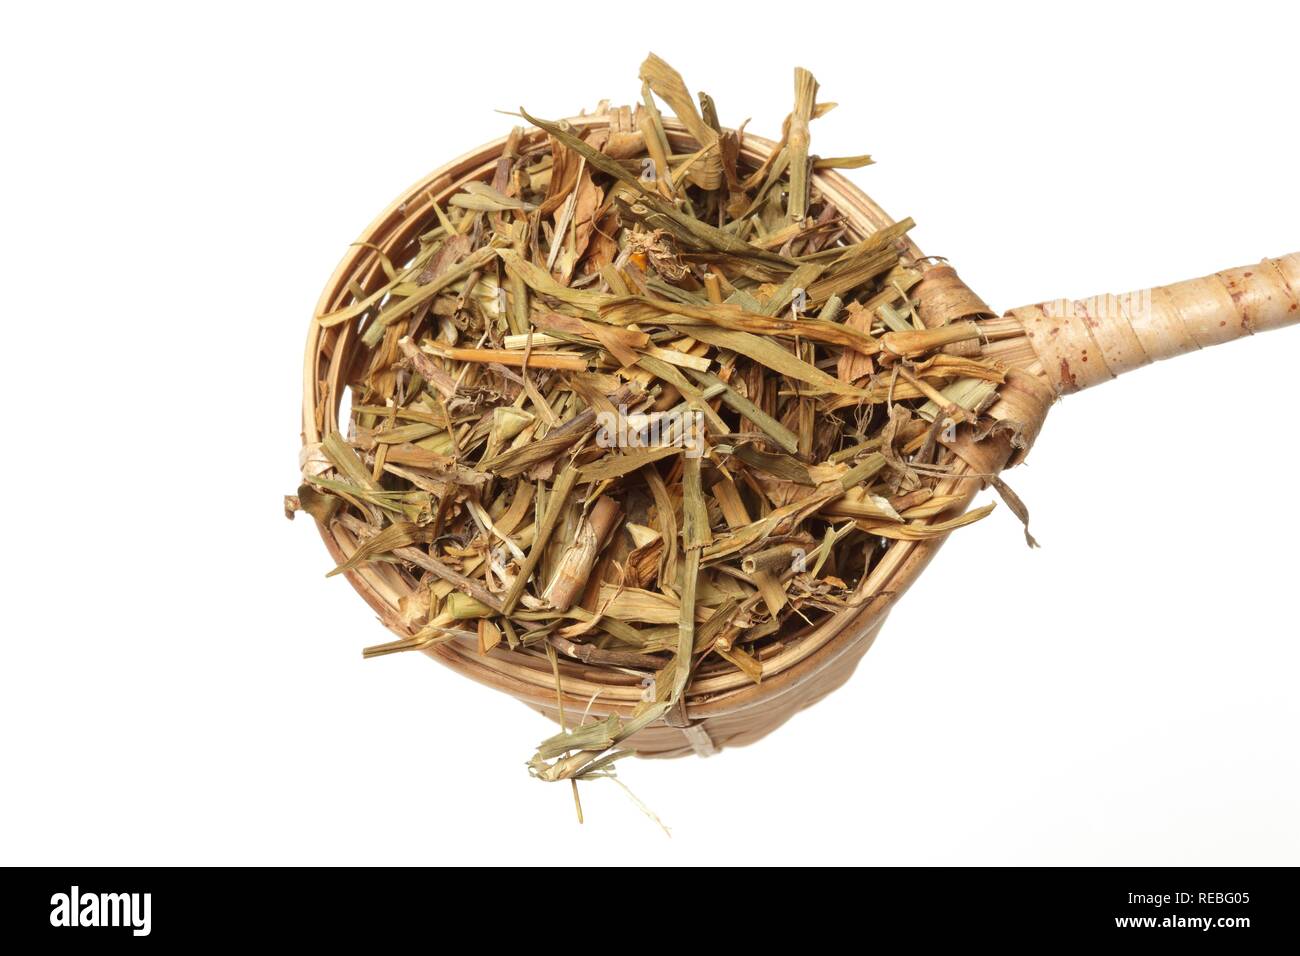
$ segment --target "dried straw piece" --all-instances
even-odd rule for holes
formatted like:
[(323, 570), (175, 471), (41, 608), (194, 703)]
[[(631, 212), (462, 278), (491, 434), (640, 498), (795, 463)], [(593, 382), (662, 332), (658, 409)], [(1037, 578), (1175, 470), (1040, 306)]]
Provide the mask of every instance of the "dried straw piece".
[(640, 75), (644, 82), (667, 103), (681, 123), (700, 145), (701, 160), (692, 164), (690, 179), (697, 186), (705, 190), (715, 190), (721, 185), (722, 173), (721, 157), (718, 151), (718, 133), (701, 118), (680, 74), (652, 52), (641, 65)]
[(812, 74), (803, 68), (795, 68), (795, 107), (788, 121), (787, 145), (790, 155), (790, 190), (787, 213), (788, 218), (796, 223), (804, 219), (807, 213), (809, 195), (809, 157), (810, 135), (809, 124), (812, 118), (818, 85)]
[(619, 519), (621, 512), (618, 503), (603, 495), (593, 505), (590, 512), (579, 525), (572, 543), (561, 559), (542, 599), (558, 611), (567, 611), (588, 582), (588, 577), (599, 553)]

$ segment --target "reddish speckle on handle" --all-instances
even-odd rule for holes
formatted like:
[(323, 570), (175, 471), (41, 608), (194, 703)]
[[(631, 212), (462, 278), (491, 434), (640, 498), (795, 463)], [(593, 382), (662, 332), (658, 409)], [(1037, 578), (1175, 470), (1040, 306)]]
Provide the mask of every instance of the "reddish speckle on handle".
[(1078, 384), (1071, 371), (1068, 360), (1062, 358), (1060, 361), (1060, 378), (1063, 383), (1067, 384), (1070, 390), (1077, 390)]

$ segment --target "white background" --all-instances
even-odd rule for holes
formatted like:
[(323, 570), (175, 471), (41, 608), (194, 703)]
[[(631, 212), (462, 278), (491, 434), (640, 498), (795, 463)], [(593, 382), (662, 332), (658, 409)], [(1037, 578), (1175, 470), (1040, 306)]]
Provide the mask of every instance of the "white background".
[(908, 863), (1255, 864), (1300, 862), (1297, 641), (1295, 377), (1300, 331), (1289, 330), (1150, 368), (1057, 406), (1028, 464), (1007, 477), (1029, 504), (1042, 549), (1031, 553), (1007, 510), (953, 536), (846, 687), (760, 744), (705, 760), (625, 763), (622, 778), (674, 831), (670, 840), (607, 781), (582, 786), (588, 824), (576, 825), (568, 788), (530, 780), (523, 763), (551, 726), (535, 713), (411, 654), (363, 662), (358, 649), (387, 635), (331, 565), (311, 522), (281, 518), (281, 495), (295, 490), (301, 347), (318, 291), (349, 243), (381, 208), (425, 171), (510, 128), (498, 108), (555, 116), (638, 95), (637, 64), (651, 48), (716, 97), (724, 122), (772, 135), (790, 106), (793, 66), (808, 66), (840, 108), (814, 126), (814, 150), (828, 156), (871, 151), (879, 165), (849, 174), (896, 216), (913, 215), (922, 248), (948, 257), (994, 307), (1164, 283), (1300, 249), (1295, 54), (1300, 16), (1286, 4), (1047, 7), (809, 5), (797, 29), (789, 6), (594, 4), (422, 4), (10, 5), (2, 16), (5, 444), (0, 702), (0, 862), (54, 864), (202, 863)]

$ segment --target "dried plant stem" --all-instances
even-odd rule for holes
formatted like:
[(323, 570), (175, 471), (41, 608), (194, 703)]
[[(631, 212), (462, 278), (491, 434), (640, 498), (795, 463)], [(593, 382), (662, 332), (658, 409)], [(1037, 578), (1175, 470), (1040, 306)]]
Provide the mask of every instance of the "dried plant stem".
[(588, 583), (588, 578), (596, 558), (621, 516), (619, 505), (610, 498), (602, 496), (593, 504), (589, 513), (579, 526), (572, 544), (563, 555), (543, 596), (544, 600), (557, 610), (563, 611), (568, 609)]

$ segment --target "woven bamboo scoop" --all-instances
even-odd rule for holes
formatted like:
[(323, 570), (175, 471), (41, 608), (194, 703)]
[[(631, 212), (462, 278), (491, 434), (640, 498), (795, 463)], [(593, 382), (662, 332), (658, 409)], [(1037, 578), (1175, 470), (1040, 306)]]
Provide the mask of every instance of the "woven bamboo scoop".
[[(955, 351), (972, 350), (1007, 366), (1006, 381), (974, 425), (961, 426), (945, 443), (953, 466), (935, 493), (955, 495), (956, 505), (944, 514), (917, 520), (933, 522), (961, 514), (977, 493), (1027, 454), (1051, 404), (1060, 396), (1095, 385), (1148, 363), (1300, 321), (1300, 253), (1126, 296), (1024, 306), (997, 317), (945, 262), (930, 261), (908, 240), (898, 240), (906, 261), (925, 273), (913, 294), (927, 329), (957, 329)], [(735, 670), (695, 673), (675, 707), (625, 742), (646, 756), (709, 755), (724, 747), (752, 743), (845, 682), (878, 634), (889, 611), (935, 555), (944, 537), (927, 540), (893, 542), (856, 589), (850, 606), (813, 626), (783, 634), (777, 651), (761, 659), (761, 683)], [(644, 686), (624, 672), (596, 668), (567, 657), (557, 666), (544, 654), (520, 654), (499, 646), (484, 655), (471, 641), (449, 640), (428, 648), (426, 654), (453, 670), (514, 697), (550, 717), (588, 715), (588, 720), (614, 714), (629, 716), (643, 698)], [(318, 315), (341, 309), (383, 285), (385, 260), (403, 262), (419, 235), (437, 223), (432, 203), (443, 203), (467, 182), (490, 180), (508, 143), (504, 137), (447, 164), (407, 190), (365, 230), (335, 271), (319, 300)], [(324, 327), (313, 321), (307, 339), (303, 401), (303, 442), (308, 450), (339, 429), (340, 406), (360, 341), (355, 322)], [(391, 562), (370, 562), (347, 571), (348, 580), (399, 639), (412, 636), (401, 609), (413, 581)], [(815, 174), (814, 187), (837, 206), (855, 240), (871, 236), (893, 222), (871, 199), (834, 171)], [(334, 560), (345, 562), (359, 547), (356, 527), (335, 519), (319, 529)], [(745, 134), (741, 159), (756, 168), (775, 146), (771, 142)], [(626, 123), (626, 117), (610, 111), (568, 120), (578, 129)], [(665, 123), (673, 148), (690, 149), (693, 141), (683, 128)], [(419, 561), (408, 549), (397, 556)]]

